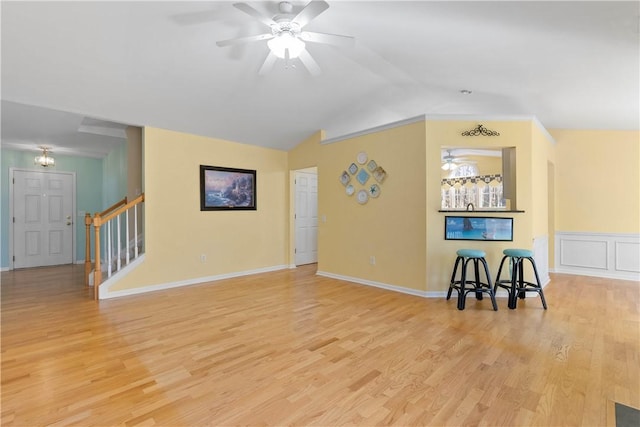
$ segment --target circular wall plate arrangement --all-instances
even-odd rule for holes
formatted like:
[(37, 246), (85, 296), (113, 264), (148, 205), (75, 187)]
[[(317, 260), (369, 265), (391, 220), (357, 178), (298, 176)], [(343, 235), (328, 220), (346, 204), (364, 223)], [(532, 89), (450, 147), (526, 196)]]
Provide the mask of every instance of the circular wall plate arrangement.
[(357, 200), (359, 204), (364, 204), (368, 202), (369, 196), (366, 190), (359, 190), (357, 194)]
[[(368, 202), (369, 198), (377, 198), (380, 196), (382, 183), (386, 177), (386, 171), (374, 160), (369, 158), (366, 151), (359, 151), (356, 156), (356, 161), (350, 164), (340, 175), (340, 181), (345, 188), (345, 193), (348, 197), (356, 195), (355, 199), (360, 204), (364, 204)], [(376, 179), (377, 183), (367, 182), (372, 177)]]

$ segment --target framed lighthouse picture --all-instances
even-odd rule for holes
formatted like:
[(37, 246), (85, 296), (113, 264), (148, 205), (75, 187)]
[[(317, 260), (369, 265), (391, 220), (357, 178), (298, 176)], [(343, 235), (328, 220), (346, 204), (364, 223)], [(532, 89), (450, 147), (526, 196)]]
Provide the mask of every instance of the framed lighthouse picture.
[(224, 167), (200, 165), (200, 210), (205, 211), (228, 210), (257, 210), (256, 197), (256, 170), (250, 170)]

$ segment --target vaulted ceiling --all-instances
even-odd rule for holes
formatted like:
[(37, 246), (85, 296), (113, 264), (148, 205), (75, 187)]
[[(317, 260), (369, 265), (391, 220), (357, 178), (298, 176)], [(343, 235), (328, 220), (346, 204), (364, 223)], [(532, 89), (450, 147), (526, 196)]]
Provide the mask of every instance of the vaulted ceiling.
[[(323, 71), (313, 77), (297, 59), (277, 62), (267, 75), (257, 74), (269, 51), (265, 41), (218, 48), (216, 41), (266, 32), (264, 25), (226, 2), (2, 2), (2, 142), (8, 146), (51, 145), (57, 150), (102, 156), (124, 125), (151, 126), (287, 150), (321, 128), (330, 138), (418, 115), (535, 116), (548, 128), (605, 129), (640, 129), (640, 64), (639, 3), (600, 1), (539, 2), (328, 1), (331, 6), (305, 28), (311, 31), (355, 36), (352, 48), (309, 43), (305, 46)], [(259, 12), (272, 16), (278, 13), (278, 2), (247, 2)], [(293, 0), (294, 13), (301, 10), (308, 2)]]

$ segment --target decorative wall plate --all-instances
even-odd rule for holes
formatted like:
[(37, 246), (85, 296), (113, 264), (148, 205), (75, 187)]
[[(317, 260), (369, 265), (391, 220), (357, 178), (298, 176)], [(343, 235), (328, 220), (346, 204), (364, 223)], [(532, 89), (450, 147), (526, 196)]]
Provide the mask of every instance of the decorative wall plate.
[(369, 195), (373, 198), (377, 198), (380, 194), (380, 187), (376, 184), (374, 184), (370, 186), (369, 191)]
[(360, 184), (365, 185), (368, 180), (370, 176), (370, 175), (363, 167), (358, 173), (356, 176), (356, 178)]
[(371, 172), (373, 172), (376, 168), (378, 166), (376, 162), (373, 160), (371, 160), (367, 165), (368, 170)]
[(354, 163), (353, 163), (349, 166), (349, 170), (348, 168), (350, 174), (353, 175), (358, 171), (358, 166)]
[(343, 171), (340, 177), (340, 182), (345, 186), (348, 184), (351, 178), (347, 172), (345, 171)]
[(373, 175), (377, 182), (382, 183), (386, 177), (386, 171), (380, 166), (379, 166), (373, 171)]
[(357, 154), (357, 162), (360, 164), (365, 164), (367, 160), (368, 156), (367, 156), (366, 152), (362, 151)]
[(359, 190), (357, 194), (357, 200), (359, 204), (365, 204), (368, 200), (369, 196), (366, 190)]
[(348, 186), (347, 184), (346, 191), (345, 189), (347, 195), (349, 196), (353, 195), (355, 191), (355, 187), (351, 184), (349, 184)]

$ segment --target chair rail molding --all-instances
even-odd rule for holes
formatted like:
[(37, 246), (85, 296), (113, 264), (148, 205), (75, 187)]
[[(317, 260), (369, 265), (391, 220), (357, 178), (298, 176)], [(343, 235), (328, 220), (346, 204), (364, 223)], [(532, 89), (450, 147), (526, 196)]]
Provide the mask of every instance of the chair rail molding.
[(640, 234), (577, 232), (555, 232), (555, 267), (554, 272), (626, 280), (640, 281)]

